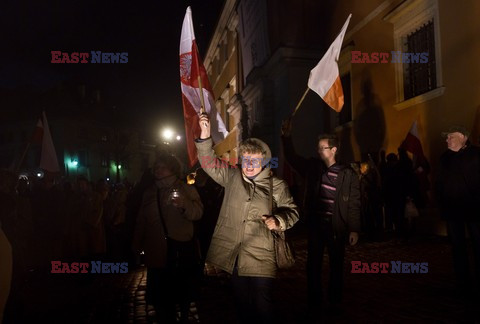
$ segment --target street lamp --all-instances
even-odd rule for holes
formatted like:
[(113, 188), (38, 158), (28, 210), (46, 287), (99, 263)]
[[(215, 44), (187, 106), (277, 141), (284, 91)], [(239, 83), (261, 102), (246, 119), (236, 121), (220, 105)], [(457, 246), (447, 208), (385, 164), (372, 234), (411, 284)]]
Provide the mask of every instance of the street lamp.
[(168, 141), (172, 139), (174, 135), (174, 132), (170, 129), (166, 128), (168, 129), (163, 130), (162, 135), (164, 139)]

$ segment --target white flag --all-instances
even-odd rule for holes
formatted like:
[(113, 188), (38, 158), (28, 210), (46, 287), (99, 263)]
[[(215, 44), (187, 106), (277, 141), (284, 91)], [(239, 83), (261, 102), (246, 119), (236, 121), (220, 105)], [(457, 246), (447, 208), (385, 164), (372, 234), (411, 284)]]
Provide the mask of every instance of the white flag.
[(339, 34), (315, 68), (311, 70), (308, 82), (308, 87), (315, 92), (333, 109), (338, 112), (340, 112), (344, 103), (344, 96), (339, 74), (338, 61), (344, 36), (348, 26), (350, 19), (352, 15), (350, 13)]
[(43, 131), (42, 146), (40, 164), (40, 168), (41, 168), (52, 173), (60, 172), (58, 161), (54, 145), (51, 136), (45, 112), (43, 112)]

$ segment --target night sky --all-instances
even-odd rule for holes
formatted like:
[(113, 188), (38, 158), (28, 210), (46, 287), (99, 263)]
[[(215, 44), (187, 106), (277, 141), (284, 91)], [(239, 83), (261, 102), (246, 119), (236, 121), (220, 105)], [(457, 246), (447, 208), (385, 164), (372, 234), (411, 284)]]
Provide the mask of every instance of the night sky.
[[(152, 128), (167, 124), (183, 127), (183, 118), (179, 74), (179, 42), (182, 22), (188, 5), (192, 7), (195, 32), (200, 52), (203, 58), (225, 0), (218, 0), (126, 1), (27, 1), (3, 0), (0, 5), (1, 47), (0, 60), (0, 90), (16, 91), (33, 90), (39, 92), (48, 91), (62, 82), (82, 83), (101, 90), (103, 104), (113, 106), (125, 113), (136, 126)], [(128, 64), (51, 64), (51, 52), (56, 50), (70, 53), (95, 51), (110, 52), (128, 52)]]

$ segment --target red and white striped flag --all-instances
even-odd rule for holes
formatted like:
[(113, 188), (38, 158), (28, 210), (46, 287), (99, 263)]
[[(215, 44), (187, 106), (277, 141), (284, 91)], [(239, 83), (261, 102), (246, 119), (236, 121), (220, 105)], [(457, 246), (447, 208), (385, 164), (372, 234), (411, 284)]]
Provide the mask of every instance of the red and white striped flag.
[(311, 70), (308, 82), (308, 87), (315, 92), (333, 109), (338, 112), (342, 110), (344, 103), (344, 96), (339, 73), (338, 63), (339, 56), (345, 33), (352, 15), (350, 13), (339, 34), (317, 65), (314, 69)]
[(204, 101), (205, 111), (209, 116), (211, 127), (211, 135), (214, 143), (216, 144), (222, 141), (228, 133), (225, 127), (224, 123), (216, 109), (215, 102), (212, 89), (208, 79), (207, 74), (199, 55), (195, 39), (191, 10), (188, 6), (182, 27), (180, 45), (180, 73), (182, 96), (185, 124), (186, 137), (190, 166), (193, 166), (197, 160), (197, 155), (194, 140), (200, 136), (200, 128), (198, 124), (202, 104), (200, 91), (199, 76), (201, 80), (201, 85)]

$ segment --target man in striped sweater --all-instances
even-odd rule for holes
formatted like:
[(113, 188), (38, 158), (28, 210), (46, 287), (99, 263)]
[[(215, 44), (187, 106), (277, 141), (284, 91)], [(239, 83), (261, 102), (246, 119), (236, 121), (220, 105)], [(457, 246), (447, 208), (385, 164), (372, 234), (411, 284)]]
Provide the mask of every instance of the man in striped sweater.
[(308, 231), (308, 254), (307, 265), (309, 313), (314, 316), (322, 304), (322, 282), (321, 278), (323, 261), (323, 254), (326, 246), (329, 257), (330, 271), (328, 290), (328, 300), (330, 304), (329, 310), (337, 312), (342, 299), (345, 246), (347, 240), (351, 246), (357, 243), (361, 224), (360, 219), (360, 201), (359, 180), (353, 169), (336, 161), (336, 156), (339, 147), (337, 138), (333, 135), (319, 135), (317, 151), (320, 159), (306, 159), (296, 154), (291, 139), (291, 121), (286, 121), (282, 128), (284, 153), (287, 161), (305, 180), (306, 191), (304, 208), (307, 217)]

